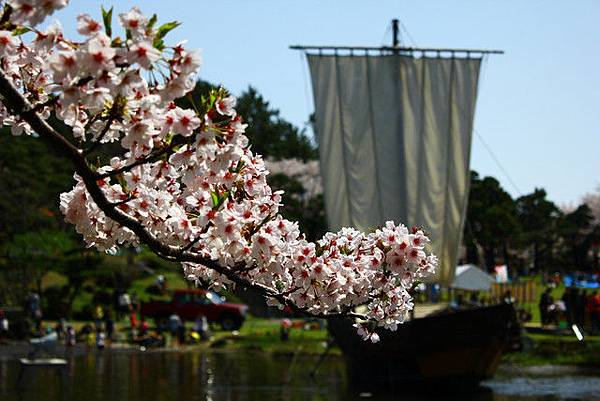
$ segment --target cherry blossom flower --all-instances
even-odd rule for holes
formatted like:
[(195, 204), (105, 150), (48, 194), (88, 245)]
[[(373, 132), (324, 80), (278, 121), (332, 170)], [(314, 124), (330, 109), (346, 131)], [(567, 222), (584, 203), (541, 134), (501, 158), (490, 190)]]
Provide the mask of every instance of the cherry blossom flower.
[(27, 23), (32, 25), (36, 25), (40, 23), (49, 15), (59, 9), (64, 8), (67, 4), (69, 0), (7, 0), (7, 4), (11, 6), (13, 10), (11, 17), (11, 20), (16, 23)]
[(148, 19), (143, 15), (138, 7), (132, 7), (130, 11), (126, 13), (119, 14), (119, 19), (123, 27), (131, 32), (136, 35), (144, 33)]
[(216, 110), (221, 114), (227, 116), (234, 116), (235, 112), (234, 108), (236, 104), (236, 100), (233, 96), (229, 96), (218, 101), (217, 103)]
[(160, 59), (161, 55), (160, 51), (153, 47), (152, 43), (146, 41), (142, 41), (136, 43), (131, 46), (129, 51), (126, 54), (125, 61), (132, 63), (136, 63), (140, 65), (144, 69), (148, 70), (152, 69), (153, 63)]
[(87, 43), (87, 51), (78, 53), (80, 56), (80, 68), (91, 74), (98, 74), (105, 70), (111, 70), (115, 64), (113, 59), (116, 53), (115, 49), (110, 46), (110, 38), (101, 32), (90, 39)]
[(0, 30), (0, 56), (10, 55), (14, 52), (18, 44), (17, 40), (10, 31)]
[(82, 14), (77, 17), (78, 24), (77, 25), (77, 32), (83, 35), (89, 36), (101, 31), (102, 26), (88, 14)]

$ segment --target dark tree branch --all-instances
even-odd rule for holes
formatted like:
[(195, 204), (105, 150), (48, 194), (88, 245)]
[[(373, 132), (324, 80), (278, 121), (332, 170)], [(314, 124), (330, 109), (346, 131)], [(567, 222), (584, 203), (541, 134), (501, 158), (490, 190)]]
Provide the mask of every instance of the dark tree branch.
[(108, 132), (113, 121), (113, 117), (109, 117), (107, 121), (106, 120), (106, 124), (98, 137), (94, 143), (87, 149), (84, 152), (85, 155), (89, 155), (101, 145), (101, 142), (104, 138)]
[(163, 155), (167, 155), (173, 148), (170, 146), (168, 146), (155, 153), (139, 159), (132, 163), (123, 167), (101, 174), (98, 174), (97, 178), (102, 179), (116, 176), (122, 173), (127, 172), (138, 166), (145, 164), (152, 163), (159, 160)]

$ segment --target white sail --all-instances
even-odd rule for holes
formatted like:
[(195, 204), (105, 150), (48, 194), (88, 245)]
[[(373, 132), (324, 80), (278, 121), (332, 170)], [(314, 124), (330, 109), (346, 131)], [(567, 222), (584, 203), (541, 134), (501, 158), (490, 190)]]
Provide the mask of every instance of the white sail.
[(452, 282), (465, 218), (470, 176), (469, 169), (472, 129), (480, 64), (480, 58), (416, 58), (398, 55), (366, 56), (308, 55), (316, 112), (316, 132), (318, 139), (326, 209), (330, 229), (336, 230), (344, 226), (352, 226), (365, 230), (371, 229), (390, 219), (410, 225), (421, 226), (431, 234), (433, 251), (439, 256), (440, 264), (435, 281), (448, 285)]

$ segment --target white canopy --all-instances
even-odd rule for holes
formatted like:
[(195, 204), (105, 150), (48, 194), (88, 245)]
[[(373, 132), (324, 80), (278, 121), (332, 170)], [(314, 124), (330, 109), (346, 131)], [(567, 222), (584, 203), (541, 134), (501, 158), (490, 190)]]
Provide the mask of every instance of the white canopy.
[(370, 56), (348, 56), (308, 55), (315, 105), (315, 127), (318, 140), (327, 216), (330, 229), (336, 230), (347, 225), (368, 231), (388, 220), (422, 227), (430, 234), (432, 251), (438, 256), (440, 263), (435, 280), (446, 285), (452, 283), (465, 216), (470, 178), (469, 167), (472, 125), (475, 107), (480, 59), (413, 57), (398, 55)]
[(451, 288), (473, 291), (486, 291), (490, 290), (492, 283), (495, 282), (494, 277), (473, 264), (464, 264), (466, 265), (461, 265), (456, 268), (455, 278), (452, 284)]

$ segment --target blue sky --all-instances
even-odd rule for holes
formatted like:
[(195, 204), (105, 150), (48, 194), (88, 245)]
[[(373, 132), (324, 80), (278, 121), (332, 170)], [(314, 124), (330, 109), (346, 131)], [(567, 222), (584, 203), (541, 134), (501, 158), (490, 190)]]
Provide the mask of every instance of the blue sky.
[(237, 94), (250, 85), (257, 88), (285, 118), (302, 127), (314, 107), (306, 65), (298, 52), (287, 49), (290, 44), (387, 45), (392, 38), (386, 32), (392, 18), (398, 17), (411, 35), (402, 37), (408, 46), (493, 48), (505, 50), (505, 55), (489, 57), (482, 70), (475, 125), (477, 131), (512, 179), (513, 185), (492, 158), (476, 134), (473, 141), (472, 168), (484, 175), (494, 175), (513, 196), (529, 193), (536, 187), (545, 187), (551, 199), (560, 204), (576, 203), (584, 193), (592, 191), (600, 184), (600, 1), (533, 0), (391, 1), (242, 0), (198, 1), (106, 1), (78, 0), (56, 15), (69, 35), (75, 32), (75, 16), (84, 12), (100, 17), (100, 5), (115, 6), (115, 13), (127, 11), (134, 4), (150, 15), (156, 11), (160, 21), (178, 20), (184, 24), (168, 37), (172, 40), (188, 39), (188, 46), (202, 49), (204, 61), (199, 77), (212, 82), (221, 83)]

